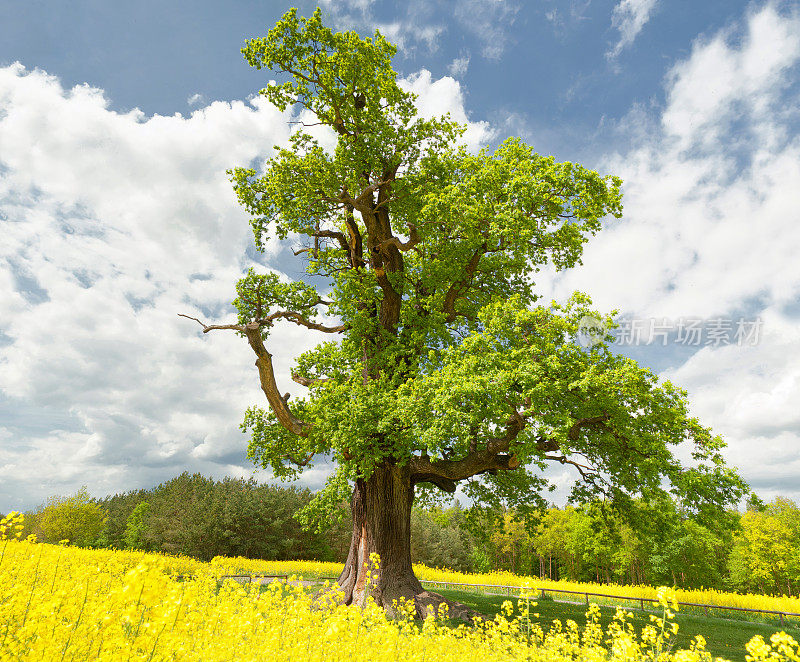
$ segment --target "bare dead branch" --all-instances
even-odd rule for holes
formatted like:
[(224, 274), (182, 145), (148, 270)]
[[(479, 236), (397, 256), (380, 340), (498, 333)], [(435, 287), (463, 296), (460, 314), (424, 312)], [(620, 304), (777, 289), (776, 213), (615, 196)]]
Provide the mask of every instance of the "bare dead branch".
[(203, 332), (206, 333), (212, 330), (235, 330), (243, 333), (245, 328), (241, 325), (236, 324), (220, 325), (207, 325), (198, 319), (184, 314), (178, 314), (178, 316), (182, 317), (198, 322), (203, 328)]
[(330, 378), (309, 378), (293, 373), (291, 377), (293, 381), (304, 386), (309, 387), (313, 385), (318, 385), (330, 381)]
[(569, 464), (576, 467), (581, 475), (583, 480), (594, 482), (594, 478), (600, 476), (599, 472), (594, 468), (584, 464), (579, 463), (564, 456), (555, 456), (545, 455), (544, 459), (552, 461), (556, 461), (562, 464)]
[(278, 420), (285, 429), (299, 436), (306, 436), (311, 426), (297, 418), (292, 414), (287, 405), (289, 394), (281, 395), (276, 384), (272, 362), (272, 356), (265, 347), (261, 333), (262, 322), (258, 321), (243, 325), (234, 324), (226, 325), (207, 325), (198, 319), (184, 314), (177, 315), (198, 322), (203, 328), (204, 333), (213, 330), (236, 330), (246, 335), (249, 344), (257, 356), (256, 365), (258, 369), (261, 388)]
[(178, 314), (178, 316), (186, 318), (195, 321), (199, 324), (200, 324), (205, 330), (206, 326), (203, 322), (196, 318), (183, 314)]

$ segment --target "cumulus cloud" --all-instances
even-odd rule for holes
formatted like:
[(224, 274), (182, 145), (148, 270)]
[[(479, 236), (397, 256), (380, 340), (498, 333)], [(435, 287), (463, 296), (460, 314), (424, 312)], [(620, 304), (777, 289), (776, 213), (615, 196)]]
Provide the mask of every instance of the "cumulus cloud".
[[(213, 103), (186, 116), (145, 116), (141, 111), (113, 112), (102, 90), (85, 85), (65, 90), (55, 76), (17, 64), (0, 69), (0, 217), (4, 237), (0, 245), (0, 412), (5, 412), (0, 423), (0, 511), (33, 507), (49, 494), (73, 492), (85, 483), (95, 495), (156, 484), (186, 469), (216, 475), (249, 475), (253, 469), (245, 457), (245, 438), (237, 428), (245, 407), (262, 402), (251, 352), (238, 336), (221, 332), (204, 336), (196, 323), (177, 316), (178, 312), (221, 322), (232, 319), (233, 284), (250, 265), (277, 268), (283, 264), (278, 244), (269, 244), (264, 259), (254, 252), (246, 215), (238, 204), (224, 170), (261, 161), (289, 136), (288, 115), (278, 112), (258, 96), (249, 102)], [(423, 72), (406, 83), (419, 94), (423, 113), (449, 112), (458, 119), (466, 119), (459, 83)], [(323, 337), (286, 323), (269, 338), (280, 386), (285, 392), (297, 387), (289, 379), (292, 358)], [(305, 484), (318, 488), (326, 473), (323, 466), (305, 478)], [(485, 136), (486, 126), (473, 123), (468, 134), (475, 145)]]
[[(138, 110), (123, 114), (110, 111), (102, 91), (85, 85), (64, 91), (55, 77), (15, 65), (0, 70), (0, 142), (3, 146), (0, 191), (4, 238), (0, 253), (0, 277), (8, 287), (0, 305), (3, 332), (9, 343), (1, 349), (2, 393), (12, 406), (25, 404), (46, 418), (57, 412), (59, 421), (42, 435), (22, 424), (4, 431), (15, 443), (2, 445), (2, 500), (39, 498), (56, 487), (73, 489), (87, 482), (95, 492), (136, 486), (173, 473), (180, 467), (214, 469), (213, 457), (192, 463), (195, 444), (242, 442), (234, 424), (244, 403), (258, 399), (257, 391), (240, 376), (253, 371), (250, 358), (234, 337), (205, 342), (191, 325), (175, 314), (229, 315), (233, 284), (250, 262), (243, 257), (250, 242), (248, 227), (224, 174), (227, 167), (248, 163), (288, 135), (287, 119), (261, 101), (210, 104), (187, 117), (146, 117)], [(47, 476), (50, 483), (38, 486), (40, 476)]]
[(619, 127), (621, 133), (634, 138), (631, 150), (609, 156), (600, 169), (620, 175), (625, 182), (625, 220), (614, 222), (587, 246), (582, 268), (557, 277), (541, 275), (559, 298), (576, 288), (592, 293), (599, 309), (619, 308), (628, 317), (676, 319), (682, 317), (721, 318), (762, 317), (763, 334), (757, 347), (708, 346), (675, 364), (667, 374), (689, 390), (695, 412), (730, 441), (730, 457), (759, 488), (771, 474), (794, 477), (793, 496), (800, 495), (800, 413), (789, 403), (800, 401), (800, 365), (796, 360), (800, 263), (796, 260), (797, 212), (800, 207), (800, 147), (797, 72), (800, 67), (800, 16), (780, 12), (771, 3), (749, 13), (740, 25), (696, 42), (688, 58), (674, 65), (666, 79), (666, 104), (658, 112), (636, 106)]
[(428, 118), (438, 117), (447, 114), (454, 120), (467, 126), (467, 130), (462, 138), (468, 149), (476, 151), (487, 144), (494, 137), (494, 132), (488, 122), (483, 121), (473, 122), (468, 119), (465, 109), (463, 91), (459, 82), (450, 77), (445, 77), (435, 80), (430, 72), (424, 69), (416, 74), (399, 81), (401, 87), (418, 95), (417, 104), (421, 115)]
[(778, 308), (772, 306), (762, 311), (764, 333), (759, 344), (744, 348), (736, 346), (703, 349), (684, 364), (666, 373), (667, 377), (690, 390), (694, 409), (704, 422), (723, 434), (730, 444), (726, 454), (731, 463), (740, 467), (748, 480), (761, 497), (769, 500), (779, 495), (800, 498), (800, 416), (796, 404), (800, 399), (800, 333), (797, 316), (788, 316)]
[(619, 39), (606, 56), (610, 59), (616, 58), (624, 49), (632, 44), (645, 25), (650, 19), (653, 12), (656, 7), (658, 0), (621, 0), (614, 8), (612, 15), (612, 26), (619, 31)]

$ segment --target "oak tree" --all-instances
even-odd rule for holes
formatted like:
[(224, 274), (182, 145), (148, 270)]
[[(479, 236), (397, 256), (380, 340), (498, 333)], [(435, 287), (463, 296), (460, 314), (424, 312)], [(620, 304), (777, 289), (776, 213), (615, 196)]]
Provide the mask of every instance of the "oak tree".
[[(617, 505), (672, 490), (691, 507), (717, 506), (738, 497), (744, 486), (719, 455), (724, 444), (688, 414), (685, 393), (609, 349), (610, 336), (602, 332), (589, 345), (575, 340), (583, 317), (594, 316), (610, 329), (614, 321), (593, 311), (588, 296), (577, 294), (563, 304), (539, 304), (533, 276), (546, 263), (561, 271), (579, 263), (584, 243), (599, 230), (604, 219), (621, 217), (621, 180), (539, 154), (519, 139), (508, 139), (495, 149), (469, 153), (458, 141), (465, 129), (447, 117), (424, 119), (391, 66), (396, 48), (377, 32), (371, 39), (325, 27), (319, 9), (307, 20), (290, 9), (265, 38), (250, 38), (242, 52), (251, 66), (278, 74), (260, 93), (281, 110), (294, 109), (298, 119), (290, 139), (260, 170), (243, 166), (230, 171), (238, 199), (250, 215), (257, 248), (275, 238), (293, 243), (307, 275), (296, 280), (251, 270), (237, 283), (235, 324), (203, 324), (203, 331), (231, 330), (243, 335), (252, 350), (268, 407), (251, 407), (244, 417), (251, 459), (280, 477), (293, 478), (321, 457), (337, 467), (311, 508), (318, 517), (333, 511), (345, 492), (351, 500), (352, 542), (338, 583), (348, 603), (363, 603), (369, 594), (389, 610), (398, 598), (413, 600), (420, 615), (440, 598), (424, 591), (411, 569), (410, 516), (415, 494), (454, 493), (459, 485), (473, 502), (501, 500), (508, 505), (539, 503), (548, 483), (542, 471), (552, 462), (573, 468), (577, 479), (570, 498), (576, 501), (600, 498)], [(290, 400), (277, 386), (269, 347), (279, 326), (288, 322), (332, 338), (297, 357), (292, 379), (308, 389), (306, 396)], [(694, 462), (684, 467), (672, 451), (681, 444), (689, 445)], [(320, 140), (320, 129), (331, 131), (333, 147)], [(371, 568), (371, 554), (380, 556), (380, 568)]]

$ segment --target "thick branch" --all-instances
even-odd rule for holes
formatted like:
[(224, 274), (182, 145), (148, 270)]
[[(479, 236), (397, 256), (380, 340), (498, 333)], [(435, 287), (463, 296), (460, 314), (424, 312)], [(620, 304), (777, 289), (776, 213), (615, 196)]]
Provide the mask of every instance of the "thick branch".
[(413, 483), (417, 483), (428, 482), (433, 484), (443, 491), (451, 494), (456, 492), (457, 485), (457, 481), (452, 479), (446, 478), (434, 473), (427, 474), (423, 473), (418, 473), (416, 474), (412, 474), (412, 479)]
[(244, 326), (244, 332), (251, 347), (257, 356), (256, 365), (258, 369), (261, 387), (272, 409), (282, 426), (289, 431), (300, 436), (306, 436), (310, 426), (294, 416), (289, 409), (285, 400), (277, 389), (272, 363), (272, 356), (267, 350), (263, 342), (260, 323), (254, 322)]
[[(264, 345), (261, 333), (261, 323), (253, 322), (246, 325), (207, 325), (198, 319), (181, 313), (179, 316), (196, 321), (203, 327), (204, 334), (214, 329), (235, 330), (245, 334), (251, 347), (257, 356), (256, 365), (258, 369), (261, 388), (278, 420), (285, 429), (299, 436), (306, 436), (310, 428), (308, 424), (298, 419), (292, 414), (287, 405), (288, 396), (282, 396), (277, 388), (272, 363), (272, 356)], [(286, 456), (289, 460), (299, 464), (295, 460)]]
[(316, 238), (333, 238), (337, 240), (343, 250), (349, 254), (350, 252), (350, 247), (346, 237), (342, 232), (326, 230), (316, 230), (313, 235)]
[(363, 241), (357, 224), (354, 218), (352, 206), (346, 205), (345, 223), (348, 231), (350, 251), (350, 263), (353, 268), (358, 269), (364, 264), (363, 253)]
[(431, 460), (428, 454), (412, 457), (410, 463), (413, 481), (433, 483), (445, 491), (450, 492), (451, 484), (455, 490), (455, 483), (475, 475), (488, 472), (495, 473), (500, 470), (512, 470), (519, 467), (519, 462), (513, 454), (508, 453), (511, 443), (525, 427), (525, 421), (520, 415), (510, 417), (506, 424), (506, 433), (501, 437), (491, 437), (484, 446), (478, 448), (476, 435), (474, 431), (470, 443), (471, 451), (461, 460), (449, 460), (443, 459)]
[[(507, 454), (511, 443), (526, 426), (525, 417), (512, 406), (513, 413), (506, 423), (506, 430), (503, 436), (490, 438), (484, 448), (478, 448), (476, 433), (473, 430), (469, 454), (461, 460), (431, 460), (427, 454), (411, 459), (412, 480), (416, 482), (430, 482), (446, 492), (453, 492), (457, 482), (481, 473), (495, 473), (500, 470), (512, 470), (520, 465), (513, 454)], [(544, 455), (544, 459), (574, 466), (578, 469), (583, 479), (593, 482), (595, 478), (600, 477), (596, 469), (569, 459), (562, 455)], [(579, 419), (569, 428), (568, 437), (571, 441), (577, 440), (581, 428), (588, 425), (599, 424), (604, 425), (609, 418), (608, 414)], [(540, 451), (552, 451), (559, 450), (559, 445), (555, 440), (539, 437), (536, 443)]]
[(287, 319), (301, 326), (311, 329), (321, 331), (327, 333), (336, 333), (345, 331), (348, 328), (346, 324), (331, 327), (312, 322), (304, 317), (299, 313), (295, 311), (277, 311), (264, 318), (257, 320), (256, 323), (260, 325), (268, 325), (276, 319), (283, 318)]
[(544, 451), (555, 451), (560, 449), (560, 445), (553, 439), (547, 438), (543, 436), (539, 436), (536, 440), (536, 446), (537, 450)]
[(421, 240), (415, 225), (409, 223), (410, 238), (408, 242), (403, 242), (398, 238), (393, 236), (383, 241), (375, 247), (379, 250), (383, 250), (389, 246), (393, 246), (402, 252), (406, 252), (410, 250), (419, 243)]
[(576, 441), (580, 434), (581, 428), (587, 425), (598, 424), (604, 424), (609, 419), (609, 415), (597, 415), (599, 416), (588, 417), (579, 419), (569, 428), (567, 435), (570, 441)]
[(487, 451), (471, 454), (460, 460), (445, 460), (441, 459), (433, 460), (427, 455), (412, 457), (410, 461), (411, 477), (413, 483), (430, 482), (444, 491), (451, 493), (455, 491), (457, 482), (478, 474), (503, 470), (512, 470), (519, 467), (518, 459), (512, 454), (494, 454)]
[(443, 311), (447, 316), (448, 323), (454, 322), (457, 316), (455, 309), (455, 303), (468, 288), (469, 284), (476, 272), (480, 259), (488, 250), (488, 246), (484, 241), (475, 251), (467, 264), (464, 268), (464, 273), (463, 277), (452, 283), (445, 296)]

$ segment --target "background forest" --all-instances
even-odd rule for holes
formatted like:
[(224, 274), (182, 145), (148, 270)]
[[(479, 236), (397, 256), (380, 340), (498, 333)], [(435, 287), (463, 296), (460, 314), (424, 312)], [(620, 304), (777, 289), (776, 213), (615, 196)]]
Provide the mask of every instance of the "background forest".
[[(470, 572), (505, 571), (547, 578), (622, 584), (672, 585), (685, 588), (711, 588), (797, 596), (800, 592), (800, 508), (790, 499), (778, 498), (766, 505), (753, 498), (744, 513), (729, 511), (726, 518), (700, 522), (672, 501), (643, 513), (635, 530), (594, 503), (579, 509), (569, 506), (525, 513), (499, 509), (464, 509), (458, 503), (447, 508), (415, 508), (412, 514), (412, 556), (415, 563)], [(317, 532), (304, 531), (293, 515), (310, 501), (312, 494), (308, 490), (258, 484), (255, 480), (225, 478), (219, 481), (186, 473), (155, 487), (93, 500), (84, 489), (69, 497), (53, 497), (26, 518), (26, 535), (35, 534), (40, 541), (57, 543), (66, 539), (77, 546), (143, 550), (188, 555), (207, 561), (216, 556), (238, 556), (276, 560), (295, 559), (344, 561), (350, 540), (350, 523), (346, 517)]]

